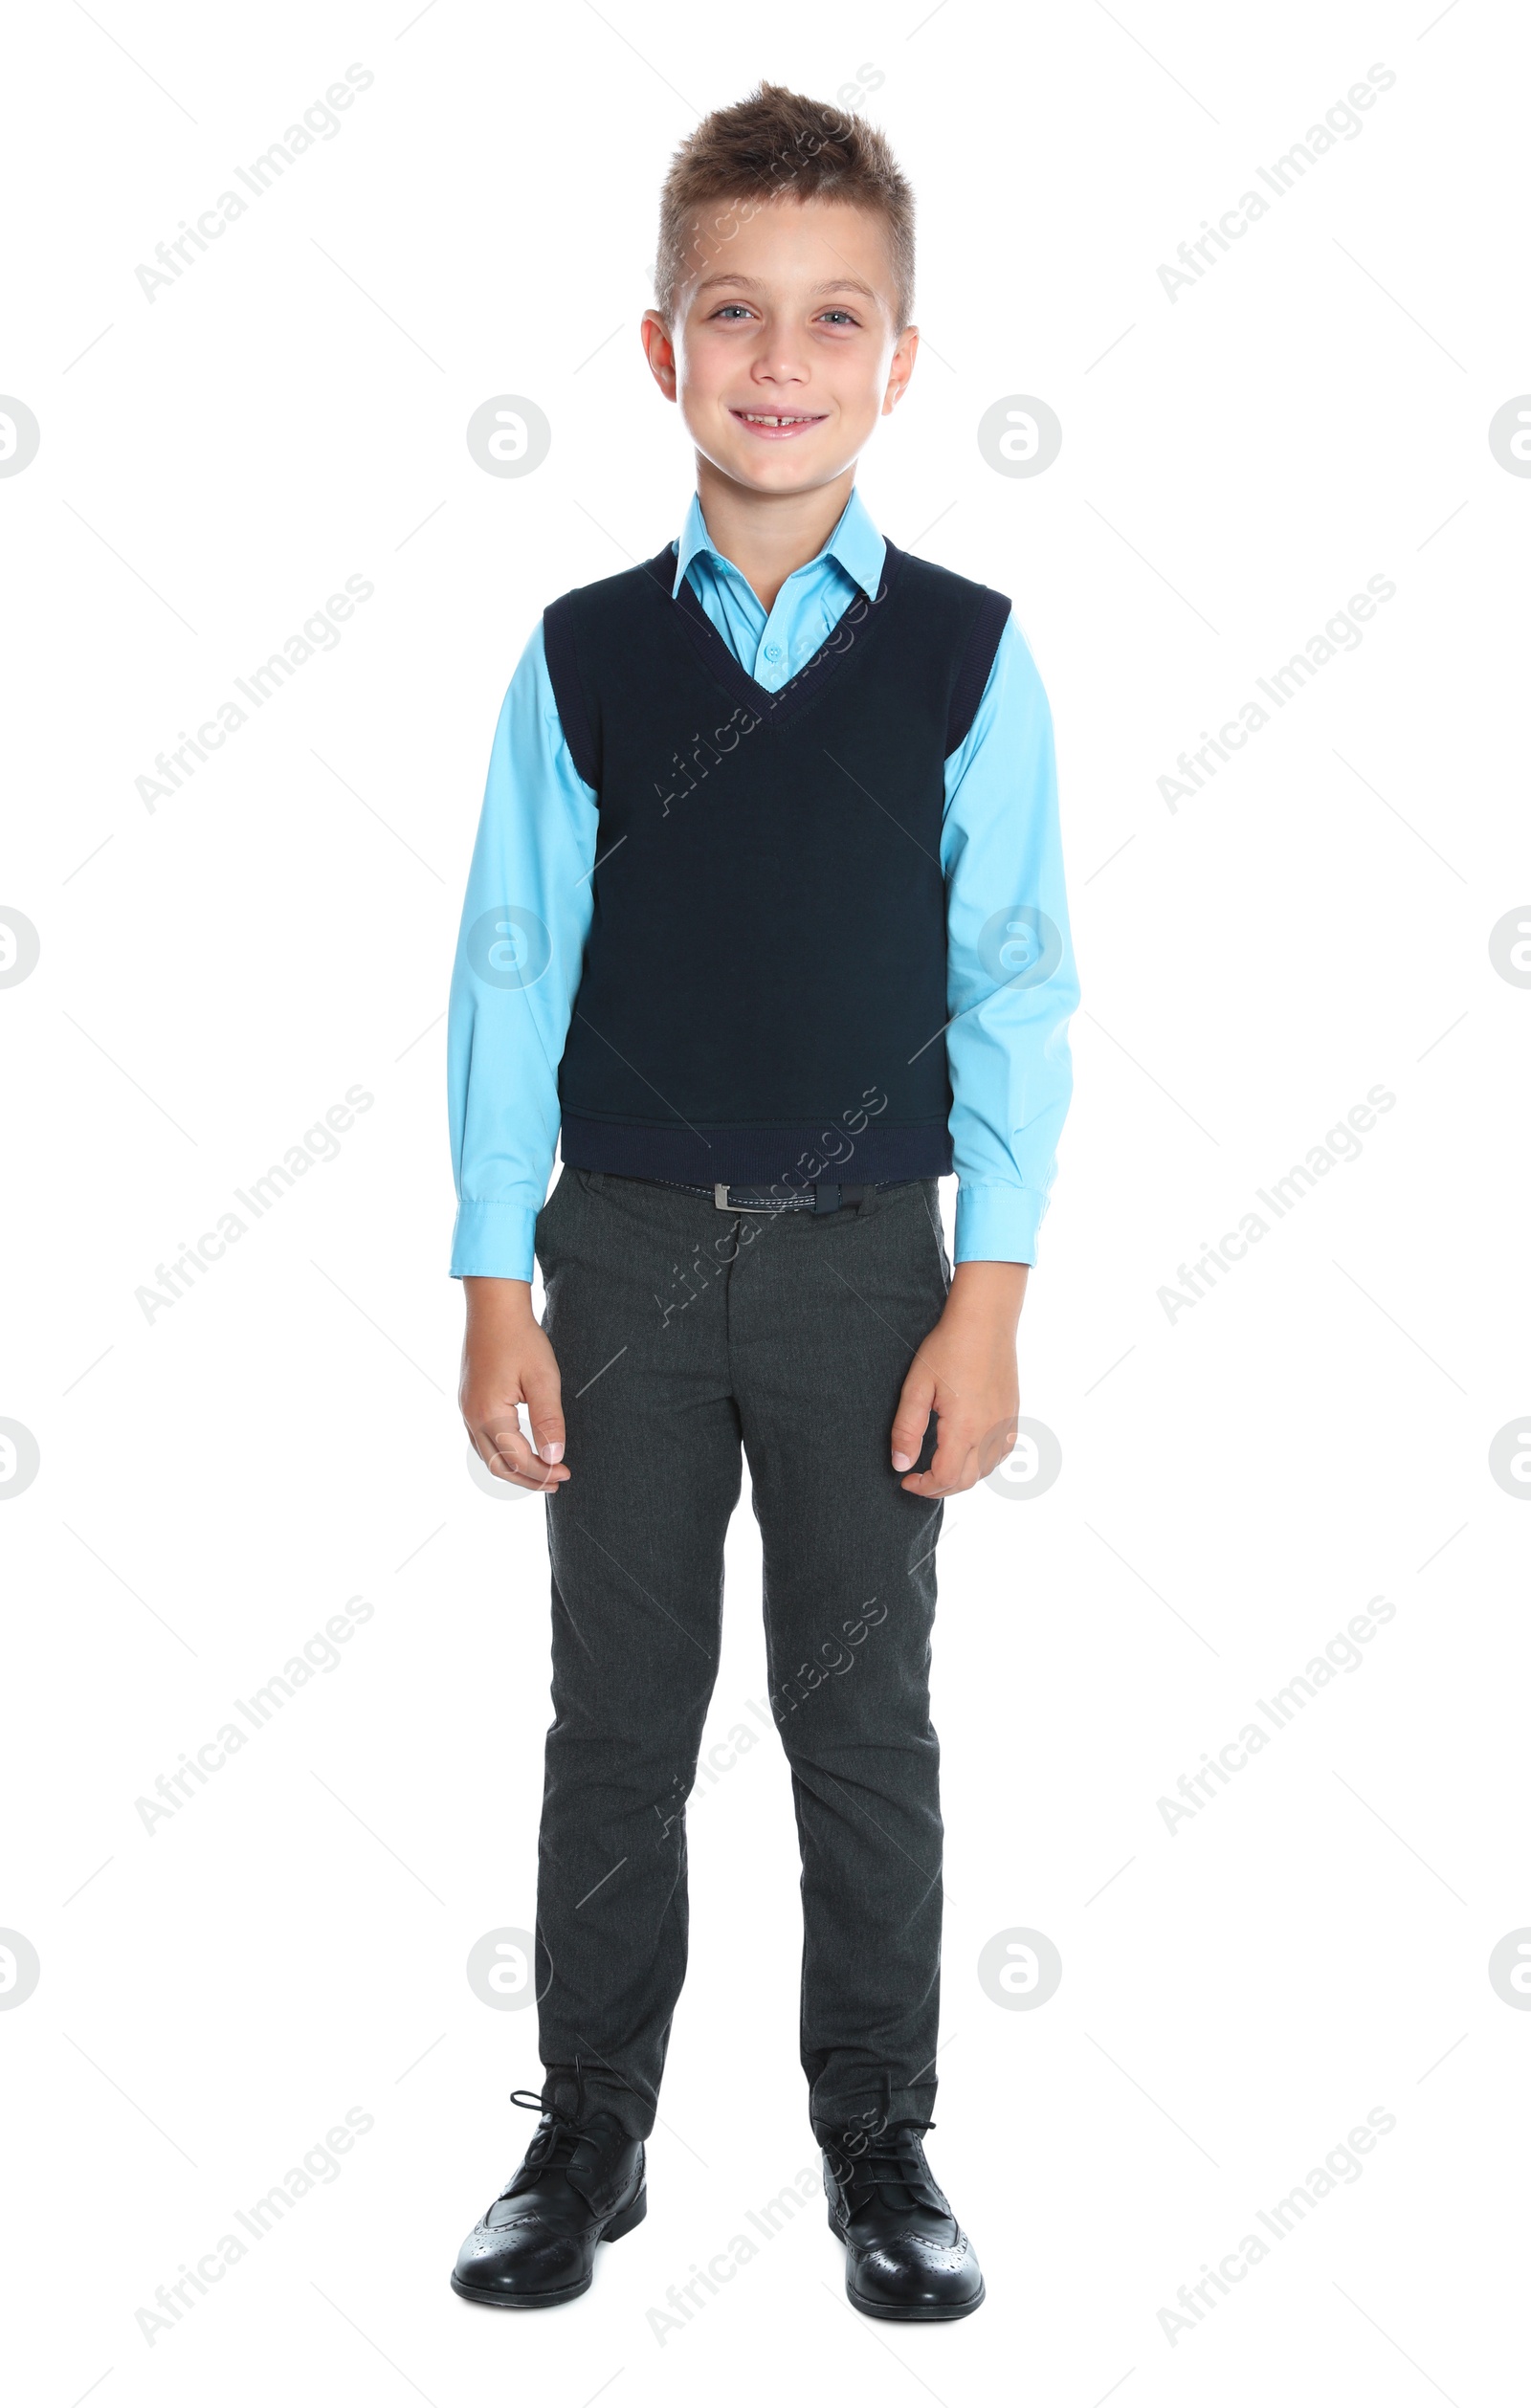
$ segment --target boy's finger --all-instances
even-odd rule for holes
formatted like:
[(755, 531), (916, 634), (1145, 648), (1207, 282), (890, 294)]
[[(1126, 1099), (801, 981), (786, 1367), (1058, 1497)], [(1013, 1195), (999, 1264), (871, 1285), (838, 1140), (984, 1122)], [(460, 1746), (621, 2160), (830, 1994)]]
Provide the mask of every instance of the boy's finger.
[(917, 1363), (906, 1377), (891, 1431), (892, 1465), (896, 1471), (906, 1472), (912, 1468), (923, 1444), (936, 1390), (935, 1376)]
[(477, 1449), (492, 1473), (499, 1477), (510, 1475), (517, 1485), (542, 1489), (560, 1484), (570, 1476), (566, 1466), (552, 1466), (539, 1458), (517, 1425), (499, 1429), (481, 1429), (477, 1435)]
[(544, 1383), (533, 1381), (526, 1384), (526, 1403), (537, 1452), (545, 1464), (557, 1464), (562, 1460), (566, 1437), (565, 1422), (561, 1406), (561, 1391), (556, 1380)]
[(927, 1471), (903, 1479), (900, 1484), (906, 1491), (931, 1497), (958, 1492), (974, 1485), (977, 1475), (973, 1438), (967, 1433), (959, 1433), (949, 1419), (938, 1425), (938, 1443)]
[(1011, 1414), (1007, 1420), (994, 1425), (978, 1443), (977, 1477), (986, 1478), (1015, 1449), (1018, 1432), (1017, 1415)]

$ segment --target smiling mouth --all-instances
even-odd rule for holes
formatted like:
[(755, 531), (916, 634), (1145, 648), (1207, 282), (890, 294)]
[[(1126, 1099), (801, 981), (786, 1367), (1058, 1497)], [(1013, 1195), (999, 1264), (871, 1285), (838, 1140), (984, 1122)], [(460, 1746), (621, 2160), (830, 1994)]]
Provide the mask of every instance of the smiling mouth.
[(788, 439), (800, 435), (810, 427), (823, 423), (828, 413), (785, 412), (760, 412), (732, 409), (730, 413), (738, 423), (748, 428), (756, 437), (770, 440)]

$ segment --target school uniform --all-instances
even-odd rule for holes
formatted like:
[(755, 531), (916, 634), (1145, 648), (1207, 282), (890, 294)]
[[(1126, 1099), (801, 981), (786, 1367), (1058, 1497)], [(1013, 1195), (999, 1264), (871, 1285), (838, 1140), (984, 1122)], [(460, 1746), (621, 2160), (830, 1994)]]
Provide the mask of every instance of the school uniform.
[(890, 1465), (890, 1429), (903, 1381), (950, 1285), (937, 1182), (956, 1171), (955, 1260), (1033, 1262), (1072, 1084), (1066, 1027), (1077, 995), (1061, 860), (1050, 709), (1007, 598), (884, 541), (855, 492), (819, 554), (787, 579), (769, 611), (710, 541), (697, 497), (677, 543), (551, 604), (528, 642), (501, 709), (464, 907), (449, 1012), (450, 1121), (458, 1200), (452, 1273), (528, 1279), (541, 1262), (574, 1476), (546, 1498), (553, 1608), (553, 1702), (540, 1845), (536, 1981), (548, 2099), (579, 2099), (634, 2145), (650, 2132), (687, 1948), (684, 1810), (718, 1663), (724, 1535), (746, 1461), (762, 1538), (769, 1706), (791, 1765), (805, 1913), (801, 2050), (818, 2136), (928, 2122), (936, 2086), (942, 1826), (927, 1687), (941, 1503), (907, 1494)]

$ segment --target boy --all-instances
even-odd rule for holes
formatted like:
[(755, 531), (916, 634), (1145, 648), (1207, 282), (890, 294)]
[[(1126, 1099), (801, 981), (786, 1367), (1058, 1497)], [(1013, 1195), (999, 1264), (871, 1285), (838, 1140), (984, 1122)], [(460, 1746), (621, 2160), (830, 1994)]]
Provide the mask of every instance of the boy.
[[(1047, 700), (1006, 598), (884, 542), (853, 489), (856, 458), (912, 375), (913, 197), (880, 133), (766, 83), (702, 122), (678, 151), (663, 192), (656, 301), (641, 326), (650, 369), (696, 445), (697, 491), (679, 539), (640, 566), (565, 594), (530, 639), (503, 703), (468, 888), (450, 1010), (451, 1124), (459, 1205), (452, 1267), (468, 1299), (460, 1405), (475, 1447), (497, 1477), (545, 1491), (553, 1603), (553, 1702), (541, 1833), (535, 1976), (544, 2080), (538, 2131), (510, 2184), (464, 2242), (453, 2284), (465, 2298), (531, 2309), (587, 2290), (596, 2248), (645, 2214), (645, 2151), (687, 1951), (684, 1810), (718, 1662), (724, 1535), (747, 1456), (763, 1544), (770, 1698), (792, 1769), (805, 1916), (800, 2050), (851, 2301), (870, 2316), (934, 2321), (967, 2315), (985, 2297), (977, 2260), (923, 2157), (936, 2085), (942, 1829), (927, 1677), (941, 1500), (986, 1475), (1014, 1444), (1017, 1321), (1071, 1085), (1065, 1025), (1075, 1003)], [(938, 1178), (959, 1175), (953, 1271), (941, 1236)], [(545, 1276), (545, 1325), (530, 1310), (533, 1248)], [(543, 1205), (561, 1119), (563, 1173)]]

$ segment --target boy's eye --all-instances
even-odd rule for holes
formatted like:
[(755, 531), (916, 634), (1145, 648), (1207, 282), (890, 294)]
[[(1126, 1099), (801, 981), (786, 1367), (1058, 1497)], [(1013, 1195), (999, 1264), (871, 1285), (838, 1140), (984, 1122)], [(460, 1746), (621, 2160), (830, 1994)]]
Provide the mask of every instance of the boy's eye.
[[(853, 312), (838, 305), (834, 305), (819, 314), (821, 322), (833, 322), (854, 327), (858, 321)], [(733, 321), (750, 314), (749, 305), (741, 303), (725, 303), (719, 306), (711, 315), (714, 320)]]

